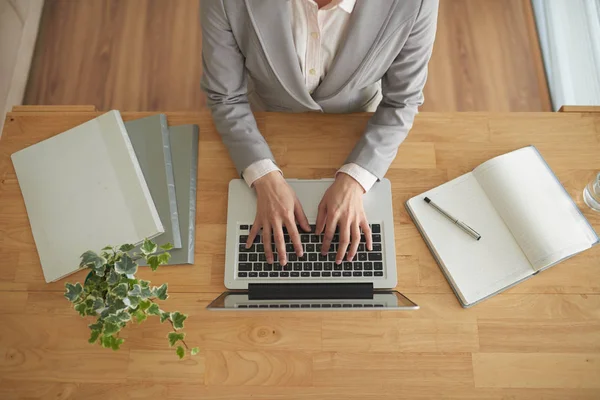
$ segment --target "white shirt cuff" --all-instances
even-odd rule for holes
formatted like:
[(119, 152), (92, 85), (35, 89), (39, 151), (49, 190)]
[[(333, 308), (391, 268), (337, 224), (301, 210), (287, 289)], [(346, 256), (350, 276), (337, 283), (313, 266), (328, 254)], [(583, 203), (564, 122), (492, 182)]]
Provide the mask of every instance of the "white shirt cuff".
[(272, 160), (268, 159), (263, 159), (253, 163), (249, 166), (243, 171), (242, 175), (248, 186), (251, 187), (255, 181), (267, 174), (274, 171), (279, 171), (281, 174), (281, 171), (275, 164)]
[(341, 172), (349, 175), (357, 181), (364, 189), (365, 193), (369, 191), (378, 179), (377, 177), (365, 169), (358, 165), (354, 163), (344, 164), (337, 172), (336, 175)]

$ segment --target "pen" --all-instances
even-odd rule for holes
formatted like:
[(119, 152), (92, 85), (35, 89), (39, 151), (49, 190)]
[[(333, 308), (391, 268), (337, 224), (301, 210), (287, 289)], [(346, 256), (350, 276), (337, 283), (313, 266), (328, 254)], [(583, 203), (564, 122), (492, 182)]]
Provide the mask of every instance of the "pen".
[(424, 201), (431, 206), (441, 214), (450, 220), (465, 232), (477, 240), (481, 240), (481, 235), (474, 230), (470, 227), (461, 221), (455, 218), (441, 208), (430, 199), (427, 197), (425, 197)]

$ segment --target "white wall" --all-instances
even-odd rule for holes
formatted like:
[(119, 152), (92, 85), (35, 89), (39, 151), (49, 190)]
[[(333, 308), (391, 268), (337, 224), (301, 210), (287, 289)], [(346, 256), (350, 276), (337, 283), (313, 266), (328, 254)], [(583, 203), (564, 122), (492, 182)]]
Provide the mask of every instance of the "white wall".
[(600, 0), (532, 0), (540, 39), (546, 72), (554, 109), (558, 110), (562, 105), (600, 105)]

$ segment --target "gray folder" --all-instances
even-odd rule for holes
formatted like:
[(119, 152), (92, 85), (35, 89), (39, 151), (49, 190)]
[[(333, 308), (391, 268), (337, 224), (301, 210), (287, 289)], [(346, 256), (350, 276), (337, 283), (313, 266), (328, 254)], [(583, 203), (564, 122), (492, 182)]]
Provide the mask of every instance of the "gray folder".
[(177, 203), (182, 244), (182, 248), (170, 250), (171, 258), (168, 265), (187, 264), (194, 264), (194, 258), (197, 179), (198, 151), (199, 134), (197, 125), (169, 126), (170, 133), (171, 151), (173, 159), (173, 165)]
[(170, 139), (166, 116), (161, 114), (126, 122), (125, 126), (146, 182), (164, 228), (165, 232), (152, 240), (159, 245), (170, 243), (176, 248), (181, 248), (182, 244), (178, 214), (170, 144)]

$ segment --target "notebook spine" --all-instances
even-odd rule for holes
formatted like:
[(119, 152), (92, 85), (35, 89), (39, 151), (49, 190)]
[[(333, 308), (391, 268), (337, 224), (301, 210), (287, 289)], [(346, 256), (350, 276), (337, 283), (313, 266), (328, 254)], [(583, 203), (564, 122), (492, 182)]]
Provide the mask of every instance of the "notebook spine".
[[(115, 113), (115, 118), (119, 127), (123, 142), (131, 158), (135, 173), (143, 184), (141, 186), (142, 192), (148, 204), (154, 204), (154, 203), (141, 168), (138, 161), (136, 154), (119, 111), (114, 110), (110, 112)], [(156, 207), (150, 207), (150, 212), (155, 225), (158, 227), (160, 232), (148, 239), (153, 238), (165, 232), (165, 229), (161, 221)]]
[(190, 211), (188, 235), (189, 235), (188, 244), (188, 262), (192, 264), (194, 263), (195, 248), (195, 223), (196, 215), (197, 193), (197, 182), (199, 147), (199, 129), (197, 125), (193, 125), (191, 166), (190, 171), (190, 182), (189, 205)]
[(174, 173), (173, 169), (169, 130), (167, 123), (167, 119), (164, 114), (160, 114), (161, 132), (166, 175), (169, 204), (173, 241), (172, 245), (176, 248), (181, 248), (182, 245), (180, 228), (175, 189)]

